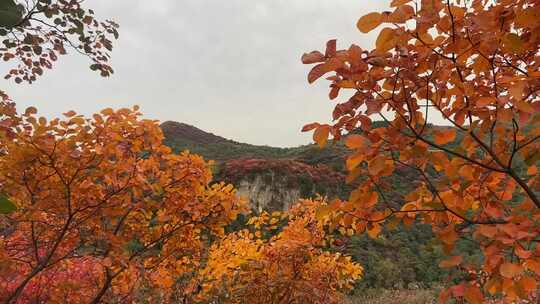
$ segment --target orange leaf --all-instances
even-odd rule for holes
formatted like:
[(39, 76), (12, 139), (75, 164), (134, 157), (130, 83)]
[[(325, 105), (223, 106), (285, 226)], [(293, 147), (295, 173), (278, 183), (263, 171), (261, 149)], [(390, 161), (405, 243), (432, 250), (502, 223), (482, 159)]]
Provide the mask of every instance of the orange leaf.
[(537, 282), (534, 278), (527, 276), (523, 276), (518, 283), (524, 290), (528, 292), (535, 291), (537, 288)]
[(368, 165), (368, 172), (372, 175), (377, 175), (384, 170), (386, 163), (385, 157), (381, 155), (378, 155), (378, 156), (371, 160)]
[(439, 267), (444, 268), (449, 268), (454, 267), (460, 264), (462, 264), (461, 263), (463, 259), (461, 256), (454, 256), (446, 260), (444, 260), (439, 263)]
[(528, 113), (534, 113), (535, 111), (533, 107), (527, 102), (522, 100), (518, 100), (514, 102), (514, 105), (521, 111)]
[(451, 142), (455, 140), (456, 136), (456, 130), (454, 129), (444, 129), (446, 130), (436, 131), (435, 130), (434, 135), (435, 143), (439, 145), (443, 145)]
[(37, 113), (37, 108), (36, 108), (32, 106), (27, 108), (26, 107), (25, 114), (27, 116), (32, 115)]
[(314, 133), (313, 136), (314, 141), (318, 144), (320, 148), (322, 148), (326, 145), (330, 131), (330, 126), (326, 125), (318, 126)]
[(309, 73), (308, 74), (308, 82), (311, 83), (312, 83), (329, 71), (326, 70), (324, 62), (313, 67)]
[(485, 225), (480, 225), (477, 229), (478, 232), (482, 235), (488, 238), (493, 238), (497, 233), (497, 227), (493, 226)]
[(450, 245), (454, 244), (457, 240), (459, 236), (458, 235), (455, 230), (453, 226), (448, 226), (445, 230), (440, 233), (439, 236), (440, 240), (445, 244)]
[(467, 302), (473, 304), (480, 304), (484, 303), (484, 297), (479, 287), (475, 286), (468, 286), (466, 290), (465, 289), (464, 297)]
[(376, 49), (379, 51), (384, 52), (390, 50), (394, 45), (394, 40), (395, 36), (394, 32), (395, 31), (390, 28), (386, 28), (382, 29), (376, 41)]
[(411, 1), (412, 0), (393, 0), (390, 5), (392, 7), (396, 7), (407, 3)]
[(367, 232), (370, 238), (375, 238), (380, 234), (381, 230), (381, 226), (377, 223), (374, 223), (370, 229), (368, 226)]
[(391, 13), (389, 17), (389, 21), (393, 23), (404, 23), (411, 18), (414, 14), (414, 10), (411, 6), (407, 5), (402, 5), (398, 7), (397, 7), (395, 11)]
[(364, 153), (360, 152), (358, 153), (357, 153), (348, 157), (346, 162), (346, 166), (349, 171), (353, 170), (354, 169), (363, 161), (365, 157)]
[(311, 71), (308, 74), (308, 83), (312, 83), (318, 79), (325, 74), (338, 68), (342, 66), (342, 62), (339, 59), (335, 58), (331, 58), (331, 59), (324, 63), (319, 64), (313, 67)]
[(371, 192), (364, 197), (365, 201), (363, 203), (364, 206), (368, 207), (372, 207), (377, 203), (378, 197), (378, 193), (376, 192)]
[(374, 29), (381, 24), (383, 19), (381, 14), (376, 12), (374, 12), (363, 16), (359, 19), (357, 23), (357, 27), (361, 32), (366, 33), (367, 33)]
[(523, 9), (521, 10), (516, 13), (515, 24), (520, 27), (526, 27), (533, 28), (537, 26), (538, 25), (538, 21), (540, 18), (540, 10), (536, 8), (537, 9), (530, 7), (532, 8)]
[(114, 112), (115, 111), (111, 108), (105, 108), (107, 109), (103, 109), (101, 112), (101, 114), (106, 115), (104, 116), (109, 116), (113, 114)]
[(502, 40), (503, 46), (506, 50), (517, 53), (521, 53), (523, 49), (523, 44), (524, 44), (520, 37), (517, 34), (513, 33), (507, 33), (503, 38)]
[(532, 271), (536, 274), (540, 276), (540, 263), (534, 260), (527, 260), (525, 263), (525, 268)]
[(510, 279), (515, 277), (521, 274), (523, 270), (521, 266), (511, 263), (508, 262), (501, 265), (499, 270), (501, 275), (506, 278)]
[(533, 252), (526, 250), (520, 246), (517, 246), (515, 249), (515, 254), (519, 257), (523, 259), (527, 259), (531, 257)]
[(332, 207), (328, 205), (324, 205), (320, 207), (319, 207), (316, 212), (316, 218), (319, 220), (321, 220), (329, 215), (332, 211)]
[(331, 39), (333, 40), (329, 40), (326, 45), (325, 56), (328, 57), (334, 57), (336, 54), (336, 47), (337, 43), (336, 39)]
[(476, 104), (479, 107), (484, 107), (488, 105), (490, 105), (496, 102), (496, 98), (494, 97), (481, 97), (477, 99)]
[(367, 143), (368, 145), (367, 141), (364, 136), (353, 134), (354, 135), (349, 135), (346, 140), (346, 146), (351, 149), (360, 149), (366, 147)]
[(67, 117), (72, 117), (76, 115), (76, 112), (72, 110), (70, 111), (62, 114)]
[(303, 127), (301, 131), (304, 132), (306, 132), (314, 129), (320, 126), (320, 124), (318, 123), (310, 123), (312, 124), (308, 124)]

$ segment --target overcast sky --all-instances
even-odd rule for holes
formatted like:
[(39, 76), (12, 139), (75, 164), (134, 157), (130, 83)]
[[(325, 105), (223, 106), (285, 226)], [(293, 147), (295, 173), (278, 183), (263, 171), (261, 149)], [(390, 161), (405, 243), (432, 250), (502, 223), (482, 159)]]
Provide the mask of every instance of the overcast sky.
[(327, 98), (327, 81), (310, 86), (305, 78), (309, 68), (300, 63), (302, 53), (314, 50), (323, 50), (326, 40), (338, 38), (338, 48), (346, 48), (352, 43), (371, 49), (375, 36), (360, 33), (355, 26), (357, 19), (368, 12), (384, 10), (390, 1), (374, 0), (127, 0), (86, 0), (87, 5), (93, 8), (99, 16), (113, 19), (120, 24), (120, 38), (115, 44), (112, 63), (116, 73), (110, 78), (103, 78), (88, 69), (89, 63), (85, 58), (75, 55), (61, 57), (55, 68), (31, 85), (16, 85), (3, 80), (2, 86), (18, 105), (19, 109), (35, 104), (42, 114), (49, 117), (72, 110), (88, 115), (106, 107), (123, 107), (138, 104), (147, 118), (185, 122), (207, 131), (238, 141), (275, 146), (297, 146), (311, 141), (310, 135), (299, 132), (304, 124), (314, 121), (329, 121), (333, 105)]

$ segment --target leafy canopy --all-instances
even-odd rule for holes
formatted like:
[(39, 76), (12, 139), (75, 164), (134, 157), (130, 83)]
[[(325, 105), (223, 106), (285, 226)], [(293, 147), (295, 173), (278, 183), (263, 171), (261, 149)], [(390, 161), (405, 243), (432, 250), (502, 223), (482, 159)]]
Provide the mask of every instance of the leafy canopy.
[(113, 299), (132, 299), (151, 296), (133, 292), (145, 285), (152, 286), (163, 298), (172, 291), (174, 279), (189, 269), (197, 267), (203, 256), (206, 241), (210, 236), (221, 237), (224, 233), (224, 227), (245, 210), (245, 204), (235, 196), (233, 186), (221, 184), (210, 185), (211, 174), (208, 166), (200, 157), (186, 153), (175, 155), (162, 142), (163, 136), (155, 121), (141, 119), (137, 109), (104, 110), (88, 119), (71, 111), (64, 114), (65, 118), (48, 121), (42, 117), (36, 117), (36, 108), (30, 107), (22, 114), (10, 113), (1, 124), (0, 142), (3, 154), (0, 158), (0, 182), (3, 191), (18, 208), (1, 218), (0, 253), (0, 300), (7, 303), (64, 302), (67, 297), (71, 303), (96, 303)]
[(342, 292), (352, 289), (353, 283), (361, 277), (363, 269), (348, 256), (324, 250), (333, 236), (328, 231), (328, 221), (319, 221), (316, 217), (316, 209), (327, 204), (319, 198), (318, 200), (301, 200), (288, 211), (283, 213), (274, 212), (270, 215), (265, 213), (258, 217), (252, 217), (248, 223), (251, 228), (230, 234), (210, 248), (208, 262), (198, 275), (198, 284), (202, 287), (198, 299), (206, 303), (341, 303), (345, 300)]
[[(356, 131), (345, 140), (352, 153), (347, 162), (349, 181), (358, 181), (357, 189), (352, 192), (348, 201), (321, 208), (319, 217), (333, 217), (337, 223), (357, 232), (366, 232), (376, 238), (384, 223), (392, 227), (401, 222), (407, 225), (420, 221), (430, 225), (450, 257), (441, 267), (457, 268), (473, 275), (442, 293), (441, 298), (443, 302), (452, 297), (480, 304), (488, 298), (503, 298), (509, 300), (529, 297), (536, 289), (540, 277), (538, 236), (540, 232), (540, 177), (538, 170), (540, 139), (540, 58), (538, 50), (540, 39), (540, 2), (531, 0), (471, 1), (427, 0), (393, 0), (389, 12), (371, 13), (359, 19), (357, 25), (360, 31), (368, 32), (381, 27), (374, 49), (365, 49), (355, 44), (339, 51), (335, 40), (328, 41), (325, 52), (314, 51), (301, 56), (304, 64), (315, 64), (308, 75), (308, 82), (313, 82), (325, 75), (330, 82), (330, 99), (336, 99), (344, 89), (351, 97), (337, 104), (332, 114), (333, 125), (314, 123), (305, 126), (304, 131), (315, 130), (313, 137), (323, 147), (330, 135), (339, 140), (347, 132)], [(411, 182), (414, 188), (405, 197), (401, 208), (392, 207), (387, 196), (391, 187), (386, 180), (404, 169), (417, 171), (417, 179)], [(455, 250), (456, 240), (469, 237), (481, 247), (484, 258), (481, 264), (467, 264)], [(387, 127), (372, 127), (372, 120), (385, 120)], [(444, 121), (445, 127), (433, 126), (432, 121)]]
[(10, 201), (0, 200), (10, 211), (0, 217), (0, 301), (7, 303), (85, 303), (124, 302), (177, 303), (181, 301), (201, 302), (218, 300), (227, 303), (336, 303), (343, 299), (343, 295), (362, 274), (362, 268), (349, 257), (328, 251), (332, 236), (328, 220), (317, 220), (316, 213), (317, 207), (327, 205), (322, 201), (302, 201), (288, 213), (263, 214), (247, 221), (252, 228), (226, 234), (226, 230), (239, 214), (247, 211), (245, 202), (237, 197), (232, 186), (212, 182), (210, 167), (201, 157), (187, 153), (175, 154), (163, 142), (163, 135), (156, 121), (141, 119), (137, 108), (113, 110), (106, 109), (88, 118), (71, 111), (64, 113), (65, 118), (48, 121), (43, 117), (37, 117), (37, 108), (31, 107), (19, 115), (11, 103), (4, 101), (0, 123), (0, 186)]

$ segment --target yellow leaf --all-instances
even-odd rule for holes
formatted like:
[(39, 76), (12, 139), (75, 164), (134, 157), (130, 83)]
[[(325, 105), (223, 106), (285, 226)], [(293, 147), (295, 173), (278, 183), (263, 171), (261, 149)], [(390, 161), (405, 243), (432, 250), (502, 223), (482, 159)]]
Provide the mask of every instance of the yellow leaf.
[(101, 112), (101, 114), (106, 115), (104, 116), (109, 116), (113, 114), (114, 112), (115, 111), (111, 108), (105, 108), (107, 109), (103, 109)]
[(374, 12), (363, 16), (359, 19), (357, 23), (357, 27), (361, 32), (366, 33), (367, 33), (374, 29), (381, 24), (383, 19), (381, 14), (376, 12)]
[(313, 136), (314, 141), (318, 144), (320, 148), (322, 148), (326, 145), (330, 131), (330, 126), (326, 125), (322, 125), (317, 128), (314, 133)]
[(319, 220), (321, 220), (329, 215), (332, 211), (332, 210), (331, 206), (327, 205), (324, 205), (317, 209), (316, 214), (316, 218)]

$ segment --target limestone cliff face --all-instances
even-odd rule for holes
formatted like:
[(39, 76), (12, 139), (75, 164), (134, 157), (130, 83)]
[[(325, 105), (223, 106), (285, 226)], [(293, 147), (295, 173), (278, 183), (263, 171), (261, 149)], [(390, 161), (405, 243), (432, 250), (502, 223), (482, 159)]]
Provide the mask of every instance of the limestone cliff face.
[(275, 175), (272, 171), (268, 176), (258, 175), (250, 179), (243, 179), (237, 182), (236, 181), (237, 192), (239, 196), (246, 198), (249, 202), (252, 209), (261, 212), (262, 210), (279, 211), (285, 211), (301, 197), (299, 188), (293, 187), (291, 188), (283, 178)]
[(241, 160), (233, 160), (223, 163), (216, 180), (222, 180), (233, 184), (237, 189), (239, 195), (249, 200), (251, 208), (256, 211), (282, 211), (287, 209), (301, 198), (311, 198), (318, 194), (332, 198), (339, 196), (343, 192), (343, 175), (332, 170), (325, 166), (311, 166), (297, 161), (291, 160), (245, 159)]

